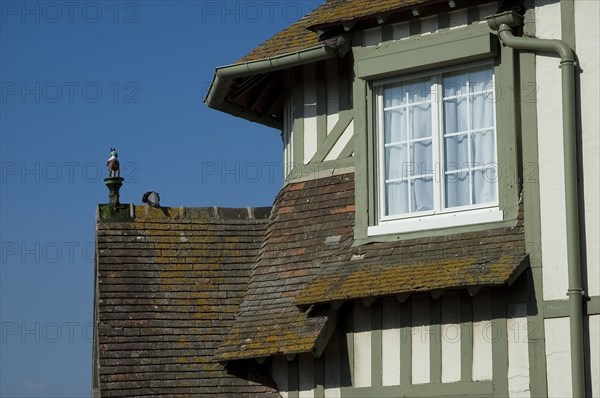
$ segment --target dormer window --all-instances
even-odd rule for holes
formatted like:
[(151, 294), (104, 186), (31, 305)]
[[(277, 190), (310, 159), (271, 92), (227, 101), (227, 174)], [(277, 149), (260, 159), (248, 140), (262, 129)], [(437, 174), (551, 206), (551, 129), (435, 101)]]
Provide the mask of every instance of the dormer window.
[(374, 82), (374, 129), (376, 136), (377, 225), (371, 227), (369, 232), (406, 231), (472, 223), (475, 218), (483, 222), (498, 220), (502, 217), (498, 207), (498, 174), (496, 136), (494, 74), (492, 64), (482, 64), (395, 79), (388, 79)]

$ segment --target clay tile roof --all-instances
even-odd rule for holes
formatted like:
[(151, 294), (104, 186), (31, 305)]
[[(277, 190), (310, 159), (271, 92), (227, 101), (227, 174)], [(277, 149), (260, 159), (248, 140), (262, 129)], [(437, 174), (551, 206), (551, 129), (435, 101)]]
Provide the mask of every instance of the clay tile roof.
[(349, 20), (358, 20), (421, 4), (434, 2), (430, 0), (387, 0), (383, 1), (363, 0), (328, 0), (298, 21), (271, 37), (238, 61), (239, 63), (259, 60), (308, 49), (319, 45), (319, 35), (308, 29), (322, 26), (326, 26)]
[(335, 320), (317, 310), (304, 312), (309, 305), (341, 300), (347, 300), (450, 289), (464, 289), (511, 284), (527, 266), (522, 215), (514, 226), (497, 228), (486, 231), (404, 240), (399, 242), (373, 243), (353, 247), (354, 210), (354, 180), (353, 173), (310, 181), (288, 184), (278, 196), (260, 253), (245, 296), (237, 314), (235, 323), (217, 352), (217, 357), (222, 360), (262, 357), (278, 354), (294, 354), (320, 350), (318, 344)]
[(176, 208), (155, 209), (145, 206), (134, 206), (135, 219), (130, 219), (128, 208), (124, 217), (105, 218), (106, 210), (101, 205), (97, 225), (96, 301), (95, 355), (101, 397), (161, 396), (214, 397), (279, 397), (264, 371), (255, 362), (250, 364), (252, 377), (237, 377), (227, 371), (213, 356), (223, 339), (224, 331), (232, 326), (235, 314), (246, 290), (251, 268), (262, 242), (270, 209)]
[(515, 249), (513, 253), (500, 252), (465, 255), (454, 258), (443, 258), (433, 255), (429, 258), (419, 256), (410, 262), (402, 264), (396, 263), (390, 258), (378, 261), (356, 261), (329, 267), (320, 272), (302, 293), (295, 298), (298, 305), (305, 305), (341, 301), (356, 298), (369, 298), (395, 294), (427, 292), (448, 289), (467, 288), (479, 286), (500, 286), (512, 283), (528, 264), (526, 258)]

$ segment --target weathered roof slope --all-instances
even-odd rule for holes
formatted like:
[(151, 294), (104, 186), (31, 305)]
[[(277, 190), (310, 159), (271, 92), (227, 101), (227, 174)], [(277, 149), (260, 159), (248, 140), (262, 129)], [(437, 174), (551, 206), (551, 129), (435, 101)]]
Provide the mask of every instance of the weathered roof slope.
[(232, 397), (278, 397), (270, 382), (259, 369), (249, 369), (253, 376), (236, 377), (230, 374), (212, 356), (221, 343), (225, 332), (231, 325), (246, 288), (251, 266), (254, 262), (264, 234), (270, 209), (197, 209), (169, 208), (155, 209), (144, 206), (135, 206), (135, 220), (121, 221), (100, 220), (97, 224), (97, 312), (99, 323), (97, 331), (101, 397), (157, 396)]
[(238, 61), (239, 63), (259, 60), (307, 49), (319, 45), (319, 35), (309, 30), (310, 27), (331, 24), (347, 20), (361, 19), (370, 16), (386, 13), (394, 10), (429, 2), (433, 0), (387, 0), (383, 1), (363, 0), (328, 0), (298, 21), (271, 37)]
[(321, 264), (328, 259), (349, 253), (349, 247), (352, 243), (352, 234), (354, 214), (354, 194), (351, 174), (287, 185), (280, 193), (276, 201), (270, 225), (244, 301), (239, 310), (235, 325), (224, 341), (217, 355), (222, 360), (269, 356), (280, 353), (287, 354), (310, 352), (328, 320), (325, 316), (308, 315), (297, 308), (294, 299), (305, 287), (308, 282), (319, 272)]
[(354, 208), (354, 174), (347, 174), (287, 185), (278, 196), (257, 265), (253, 272), (244, 301), (240, 306), (235, 325), (224, 341), (216, 356), (224, 360), (318, 351), (317, 345), (327, 334), (326, 322), (332, 319), (320, 312), (303, 311), (308, 305), (355, 299), (380, 297), (404, 293), (408, 294), (448, 289), (466, 289), (510, 284), (526, 267), (523, 220), (522, 212), (513, 226), (499, 227), (481, 232), (473, 232), (382, 243), (372, 243), (353, 247)]

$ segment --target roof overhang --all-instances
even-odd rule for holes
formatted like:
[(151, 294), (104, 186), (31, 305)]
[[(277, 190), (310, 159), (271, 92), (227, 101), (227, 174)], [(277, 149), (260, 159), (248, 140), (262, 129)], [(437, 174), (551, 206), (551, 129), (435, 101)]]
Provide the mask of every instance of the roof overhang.
[(210, 88), (204, 101), (209, 107), (255, 122), (280, 129), (282, 125), (282, 96), (283, 92), (282, 76), (280, 72), (295, 67), (337, 57), (343, 57), (351, 46), (345, 35), (322, 41), (320, 45), (311, 48), (274, 57), (248, 62), (220, 67), (216, 69)]
[(323, 305), (358, 299), (374, 299), (387, 296), (401, 296), (405, 298), (413, 294), (426, 293), (438, 296), (446, 291), (466, 289), (470, 294), (474, 294), (484, 287), (493, 287), (510, 286), (525, 269), (529, 267), (528, 255), (516, 255), (505, 253), (485, 254), (479, 257), (468, 256), (442, 260), (437, 259), (426, 263), (382, 264), (377, 261), (358, 261), (353, 264), (340, 264), (322, 269), (300, 294), (295, 299), (297, 306)]

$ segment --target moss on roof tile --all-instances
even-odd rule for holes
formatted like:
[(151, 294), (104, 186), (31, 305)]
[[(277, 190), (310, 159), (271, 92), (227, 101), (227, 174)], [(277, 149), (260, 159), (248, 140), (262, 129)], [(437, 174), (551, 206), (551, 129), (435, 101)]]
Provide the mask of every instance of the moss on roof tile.
[(315, 47), (319, 45), (319, 35), (308, 29), (312, 27), (333, 24), (344, 21), (361, 19), (428, 2), (435, 2), (431, 0), (388, 0), (384, 1), (362, 0), (329, 0), (324, 3), (293, 24), (268, 39), (239, 60), (238, 63), (249, 62), (279, 56), (304, 50)]

